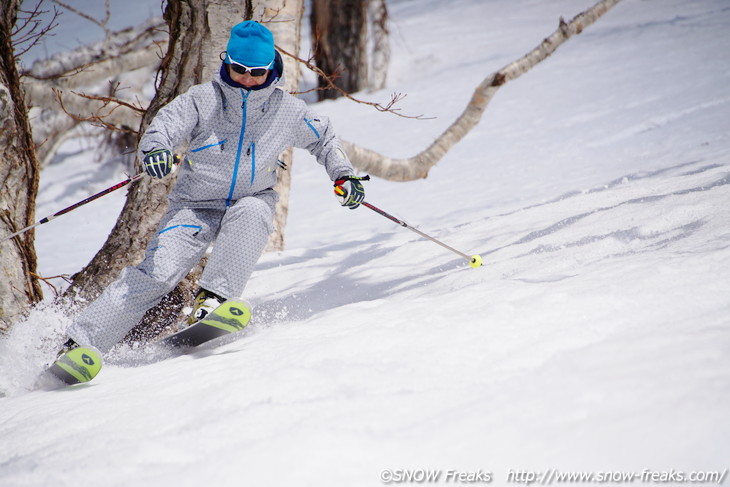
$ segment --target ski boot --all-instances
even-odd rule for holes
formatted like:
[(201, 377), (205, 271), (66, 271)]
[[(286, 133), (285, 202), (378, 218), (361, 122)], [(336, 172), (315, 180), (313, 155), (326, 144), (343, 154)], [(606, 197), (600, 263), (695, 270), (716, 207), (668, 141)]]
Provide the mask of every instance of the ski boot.
[(187, 325), (192, 325), (203, 319), (225, 301), (225, 299), (216, 294), (201, 288), (196, 296), (193, 310), (187, 320)]

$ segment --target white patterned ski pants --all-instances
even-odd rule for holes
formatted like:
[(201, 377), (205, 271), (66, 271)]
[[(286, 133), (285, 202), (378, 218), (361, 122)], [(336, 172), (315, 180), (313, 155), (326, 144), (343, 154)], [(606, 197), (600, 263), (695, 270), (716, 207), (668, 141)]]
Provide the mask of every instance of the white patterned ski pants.
[(109, 285), (101, 295), (79, 315), (68, 330), (68, 336), (83, 345), (93, 345), (103, 353), (107, 352), (138, 324), (148, 309), (154, 306), (182, 280), (204, 255), (210, 243), (215, 242), (208, 262), (199, 282), (200, 286), (227, 299), (240, 297), (273, 228), (273, 218), (277, 195), (271, 190), (257, 195), (243, 198), (228, 208), (194, 208), (173, 202), (160, 224), (158, 232), (148, 246), (144, 260), (138, 266), (125, 268), (116, 281)]

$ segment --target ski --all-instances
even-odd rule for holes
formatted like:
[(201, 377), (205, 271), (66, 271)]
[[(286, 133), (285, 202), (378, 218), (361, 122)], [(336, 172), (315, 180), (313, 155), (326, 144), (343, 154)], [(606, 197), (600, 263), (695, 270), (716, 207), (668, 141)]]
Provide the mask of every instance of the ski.
[(244, 329), (251, 319), (251, 310), (249, 305), (243, 301), (227, 300), (202, 319), (180, 331), (164, 338), (159, 341), (163, 346), (174, 348), (195, 347), (219, 337), (238, 332)]
[(68, 351), (59, 356), (54, 363), (49, 366), (46, 372), (58, 380), (69, 385), (88, 382), (92, 380), (99, 372), (102, 366), (101, 354), (93, 347), (78, 347)]

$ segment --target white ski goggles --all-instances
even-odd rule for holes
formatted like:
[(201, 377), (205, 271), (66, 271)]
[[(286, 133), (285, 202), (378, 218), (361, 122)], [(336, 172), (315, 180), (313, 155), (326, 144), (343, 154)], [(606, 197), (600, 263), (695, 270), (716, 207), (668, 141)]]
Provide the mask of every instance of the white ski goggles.
[(275, 61), (273, 61), (266, 66), (250, 67), (235, 61), (226, 53), (226, 63), (230, 65), (232, 70), (239, 74), (244, 74), (248, 72), (251, 76), (256, 77), (265, 75), (273, 65)]

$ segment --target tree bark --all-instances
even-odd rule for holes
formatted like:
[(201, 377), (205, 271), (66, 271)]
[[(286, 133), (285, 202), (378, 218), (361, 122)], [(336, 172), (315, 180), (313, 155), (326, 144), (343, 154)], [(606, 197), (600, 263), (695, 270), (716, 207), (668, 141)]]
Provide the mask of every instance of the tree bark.
[[(334, 84), (347, 93), (353, 93), (367, 86), (367, 20), (368, 0), (313, 0), (312, 4), (311, 25), (314, 56), (317, 66), (330, 76), (336, 72)], [(339, 92), (328, 87), (326, 81), (319, 79), (319, 100), (336, 98), (341, 96)]]
[(566, 24), (561, 17), (558, 28), (538, 46), (522, 57), (485, 78), (475, 90), (469, 103), (462, 114), (425, 150), (408, 159), (396, 159), (385, 156), (347, 141), (342, 141), (343, 147), (354, 166), (359, 170), (392, 181), (409, 181), (427, 177), (429, 170), (480, 121), (485, 109), (500, 87), (509, 81), (517, 78), (548, 57), (569, 38), (580, 33), (621, 0), (602, 0), (589, 9), (579, 14)]
[(369, 21), (372, 44), (370, 65), (369, 67), (370, 79), (368, 88), (372, 91), (383, 89), (385, 86), (388, 68), (390, 61), (390, 52), (388, 22), (388, 13), (385, 0), (370, 0), (369, 11), (370, 23)]
[[(17, 17), (20, 0), (6, 0), (0, 6), (0, 180), (2, 184), (0, 195), (0, 239), (34, 223), (35, 213), (35, 199), (38, 190), (39, 170), (35, 155), (28, 117), (15, 60), (11, 36)], [(0, 278), (0, 332), (7, 331), (23, 314), (29, 305), (42, 299), (42, 293), (36, 274), (37, 260), (34, 245), (34, 232), (31, 230), (10, 240), (0, 241), (0, 264), (2, 271)]]

